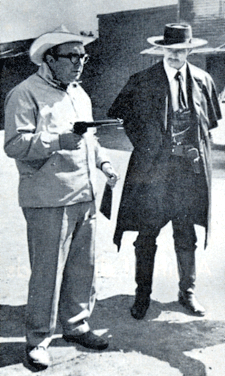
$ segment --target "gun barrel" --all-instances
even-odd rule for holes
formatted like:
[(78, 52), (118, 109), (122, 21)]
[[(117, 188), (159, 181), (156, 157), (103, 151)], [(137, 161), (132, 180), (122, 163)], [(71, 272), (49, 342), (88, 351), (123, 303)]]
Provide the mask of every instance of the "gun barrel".
[(86, 127), (91, 127), (106, 126), (110, 126), (108, 125), (115, 126), (122, 126), (123, 124), (123, 120), (121, 119), (109, 119), (105, 120), (98, 120), (91, 122), (86, 122), (84, 123), (88, 126)]

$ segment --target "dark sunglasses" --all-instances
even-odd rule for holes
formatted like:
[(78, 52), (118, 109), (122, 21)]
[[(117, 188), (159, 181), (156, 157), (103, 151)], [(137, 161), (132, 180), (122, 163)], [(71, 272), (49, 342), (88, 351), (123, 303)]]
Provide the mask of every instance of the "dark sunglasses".
[(61, 54), (57, 54), (57, 57), (61, 57), (70, 59), (70, 60), (72, 64), (76, 64), (80, 62), (80, 60), (83, 60), (83, 64), (86, 64), (87, 63), (89, 59), (89, 55), (87, 54), (74, 54), (70, 53), (66, 55)]

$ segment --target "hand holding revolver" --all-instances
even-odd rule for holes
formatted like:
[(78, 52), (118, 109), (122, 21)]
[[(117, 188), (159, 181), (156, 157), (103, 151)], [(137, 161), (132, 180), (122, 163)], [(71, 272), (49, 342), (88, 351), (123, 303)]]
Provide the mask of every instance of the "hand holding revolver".
[(78, 150), (80, 147), (80, 142), (82, 137), (76, 133), (74, 133), (70, 131), (67, 132), (59, 135), (59, 144), (61, 149), (68, 150)]
[(123, 120), (121, 119), (105, 119), (107, 120), (102, 120), (92, 121), (88, 122), (82, 121), (75, 122), (73, 128), (73, 132), (81, 136), (82, 135), (86, 132), (89, 127), (109, 126), (120, 126), (120, 128), (123, 124)]

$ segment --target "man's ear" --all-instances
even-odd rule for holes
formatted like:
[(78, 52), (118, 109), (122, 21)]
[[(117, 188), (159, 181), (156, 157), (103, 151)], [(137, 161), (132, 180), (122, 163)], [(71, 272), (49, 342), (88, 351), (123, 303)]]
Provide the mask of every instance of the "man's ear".
[(53, 56), (48, 54), (46, 56), (46, 62), (49, 64), (51, 64), (55, 62), (55, 60)]

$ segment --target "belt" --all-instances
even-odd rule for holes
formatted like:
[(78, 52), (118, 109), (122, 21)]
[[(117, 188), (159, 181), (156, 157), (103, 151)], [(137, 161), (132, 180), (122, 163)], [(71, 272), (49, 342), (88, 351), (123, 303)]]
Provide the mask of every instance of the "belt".
[(183, 144), (179, 145), (175, 144), (173, 146), (172, 144), (171, 155), (172, 155), (184, 157), (187, 157), (187, 151), (193, 148), (193, 146), (191, 145), (181, 145)]

